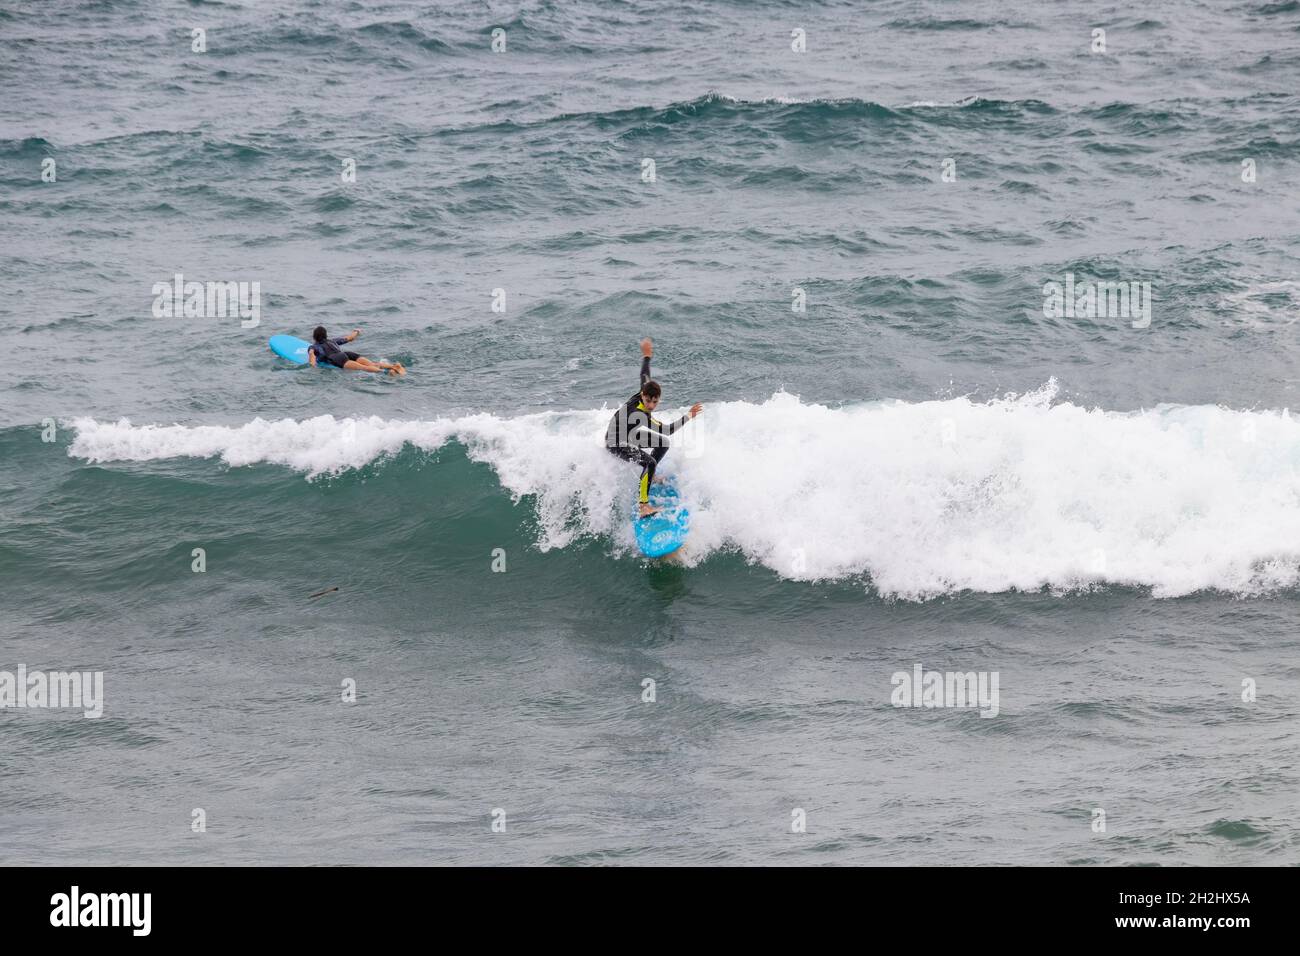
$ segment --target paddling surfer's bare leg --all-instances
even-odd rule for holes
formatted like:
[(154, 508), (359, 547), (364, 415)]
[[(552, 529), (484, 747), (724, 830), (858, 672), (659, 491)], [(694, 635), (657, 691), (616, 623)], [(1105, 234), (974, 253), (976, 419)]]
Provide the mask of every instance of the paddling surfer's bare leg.
[(354, 360), (349, 360), (343, 368), (376, 373), (387, 371), (391, 374), (398, 375), (405, 375), (405, 370), (393, 363), (381, 362), (377, 363), (364, 357)]
[(405, 370), (401, 363), (380, 361), (377, 362), (363, 357), (361, 361), (368, 363), (374, 371), (388, 371), (393, 374), (401, 375), (405, 375)]
[(366, 364), (356, 360), (348, 360), (343, 367), (349, 370), (356, 370), (368, 372), (381, 372), (384, 370), (371, 364)]

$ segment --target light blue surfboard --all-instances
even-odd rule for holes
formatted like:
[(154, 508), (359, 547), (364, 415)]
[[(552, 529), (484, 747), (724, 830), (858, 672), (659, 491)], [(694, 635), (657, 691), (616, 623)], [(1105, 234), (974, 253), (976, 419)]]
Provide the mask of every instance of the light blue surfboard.
[[(308, 365), (308, 354), (309, 342), (293, 336), (281, 334), (270, 337), (268, 344), (272, 351), (277, 355), (299, 365)], [(316, 366), (326, 368), (338, 368), (334, 364), (319, 361)]]
[(670, 478), (662, 484), (650, 486), (649, 497), (650, 503), (662, 509), (649, 518), (633, 517), (633, 529), (639, 549), (646, 557), (658, 558), (672, 553), (682, 546), (689, 532), (691, 514), (679, 497), (674, 481)]

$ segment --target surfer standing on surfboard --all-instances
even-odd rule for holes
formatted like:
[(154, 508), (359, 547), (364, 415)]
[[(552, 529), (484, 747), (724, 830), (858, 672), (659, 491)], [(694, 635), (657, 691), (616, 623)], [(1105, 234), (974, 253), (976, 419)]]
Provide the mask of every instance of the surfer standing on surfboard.
[(667, 436), (671, 435), (702, 411), (702, 404), (696, 403), (679, 419), (665, 426), (651, 415), (661, 400), (661, 386), (651, 378), (650, 365), (653, 349), (652, 341), (648, 338), (639, 343), (643, 356), (640, 374), (641, 387), (613, 416), (607, 430), (605, 442), (608, 451), (620, 458), (642, 466), (638, 496), (638, 517), (647, 517), (654, 514), (658, 509), (649, 504), (649, 487), (654, 478), (655, 468), (668, 451)]
[(330, 339), (324, 326), (317, 326), (313, 332), (313, 342), (308, 348), (308, 364), (314, 367), (319, 362), (327, 362), (339, 368), (372, 372), (381, 372), (385, 370), (394, 375), (405, 375), (405, 370), (401, 363), (375, 362), (362, 356), (355, 352), (342, 350), (341, 346), (351, 342), (360, 335), (360, 329), (354, 329), (348, 335)]

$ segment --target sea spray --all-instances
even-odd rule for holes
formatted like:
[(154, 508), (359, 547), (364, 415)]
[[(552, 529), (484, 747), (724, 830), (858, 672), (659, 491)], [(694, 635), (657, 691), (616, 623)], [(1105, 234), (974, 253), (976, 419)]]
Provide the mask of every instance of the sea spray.
[[(1300, 428), (1285, 411), (1236, 411), (1210, 406), (1167, 406), (1132, 412), (1105, 411), (1059, 400), (1051, 383), (1033, 392), (987, 401), (884, 402), (832, 408), (779, 392), (764, 403), (715, 403), (692, 424), (700, 431), (690, 445), (676, 445), (665, 460), (664, 473), (675, 473), (695, 516), (687, 561), (696, 564), (729, 549), (789, 580), (862, 579), (888, 597), (923, 599), (962, 591), (1081, 590), (1114, 585), (1150, 588), (1159, 598), (1209, 589), (1251, 594), (1295, 585), (1300, 578)], [(631, 544), (626, 514), (635, 472), (605, 452), (600, 442), (610, 409), (500, 417), (488, 414), (424, 421), (361, 419), (256, 420), (240, 426), (152, 426), (77, 420), (69, 455), (95, 462), (159, 460), (180, 457), (216, 458), (231, 466), (279, 464), (317, 479), (382, 462), (408, 446), (431, 454), (454, 440), (473, 460), (487, 464), (510, 497), (529, 501), (538, 515), (533, 545), (544, 551), (595, 538), (611, 541), (619, 555)]]

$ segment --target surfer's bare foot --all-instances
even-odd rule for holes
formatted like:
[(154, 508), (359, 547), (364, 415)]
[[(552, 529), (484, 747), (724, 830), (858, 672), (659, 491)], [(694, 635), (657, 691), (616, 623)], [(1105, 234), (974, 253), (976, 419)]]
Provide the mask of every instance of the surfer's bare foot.
[(648, 504), (639, 504), (639, 517), (649, 517), (659, 512), (659, 508)]

